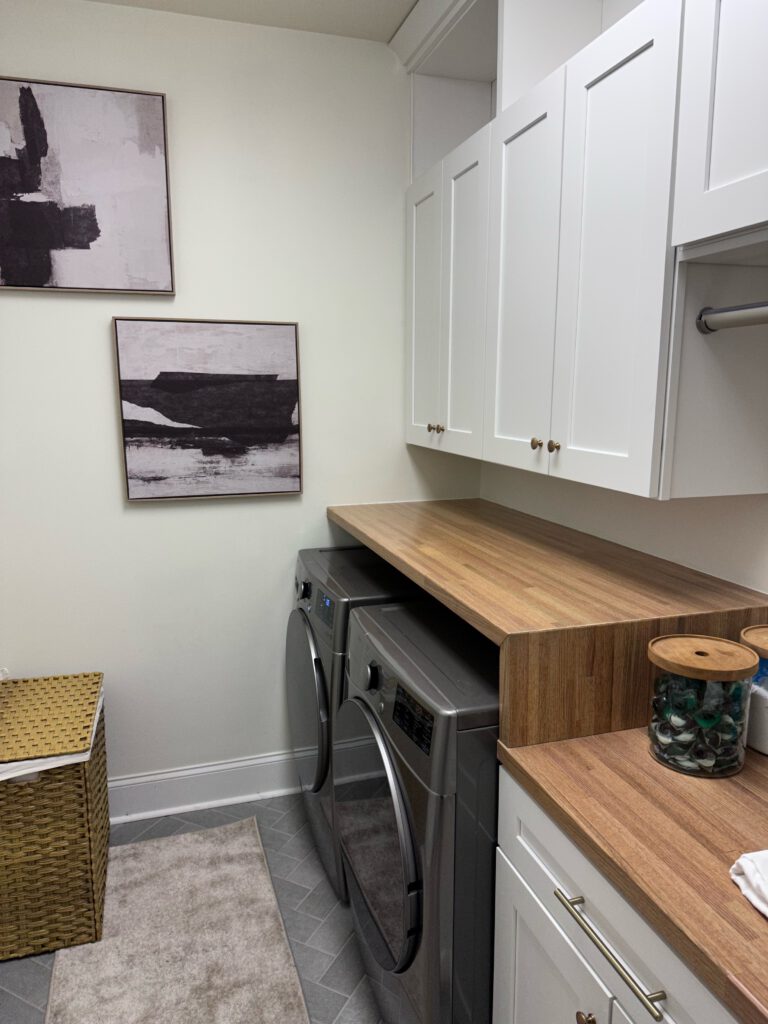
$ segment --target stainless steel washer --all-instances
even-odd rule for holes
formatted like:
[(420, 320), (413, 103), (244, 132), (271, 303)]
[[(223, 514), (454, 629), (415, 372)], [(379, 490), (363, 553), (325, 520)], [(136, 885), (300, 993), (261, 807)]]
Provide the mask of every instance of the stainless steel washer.
[(347, 696), (338, 713), (338, 728), (353, 731), (361, 738), (355, 750), (356, 765), (348, 764), (348, 751), (334, 747), (334, 811), (355, 926), (386, 1024), (491, 1024), (494, 860), (497, 810), (498, 648), (439, 605), (431, 602), (354, 610), (350, 618)]
[[(333, 825), (331, 747), (336, 709), (342, 702), (349, 616), (351, 608), (404, 598), (415, 591), (414, 586), (402, 575), (366, 548), (302, 549), (297, 558), (295, 581), (295, 603), (288, 622), (286, 638), (286, 668), (289, 720), (298, 773), (309, 821), (321, 859), (337, 895), (346, 897)], [(355, 737), (351, 734), (341, 738), (354, 747)]]

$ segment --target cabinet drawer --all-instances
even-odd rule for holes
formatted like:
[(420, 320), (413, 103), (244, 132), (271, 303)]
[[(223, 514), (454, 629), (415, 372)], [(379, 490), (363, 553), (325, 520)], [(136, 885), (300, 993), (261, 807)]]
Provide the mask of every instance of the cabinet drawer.
[[(499, 845), (512, 865), (583, 957), (617, 997), (630, 1021), (651, 1023), (653, 1017), (618, 971), (588, 936), (583, 926), (593, 929), (644, 993), (665, 991), (666, 999), (655, 1004), (668, 1024), (736, 1024), (735, 1020), (667, 945), (509, 774), (502, 767), (499, 792)], [(557, 889), (563, 898), (583, 897), (584, 902), (569, 910), (555, 894)]]

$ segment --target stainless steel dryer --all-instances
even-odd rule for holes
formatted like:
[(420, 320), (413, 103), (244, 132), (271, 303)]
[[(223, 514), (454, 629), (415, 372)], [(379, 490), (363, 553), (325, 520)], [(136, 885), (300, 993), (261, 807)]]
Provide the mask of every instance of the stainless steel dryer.
[[(337, 895), (345, 897), (337, 844), (333, 832), (332, 787), (330, 756), (335, 712), (344, 696), (343, 690), (349, 616), (351, 608), (404, 598), (415, 591), (413, 584), (372, 552), (362, 548), (307, 549), (300, 551), (297, 559), (295, 581), (295, 604), (288, 621), (286, 640), (286, 669), (289, 720), (299, 777), (309, 821), (321, 859)], [(354, 734), (348, 734), (346, 744), (354, 746)]]
[[(386, 1024), (488, 1024), (491, 1020), (494, 862), (497, 818), (498, 648), (445, 609), (431, 602), (360, 609), (350, 616), (347, 696), (338, 713), (338, 726), (365, 738), (366, 758), (361, 770), (348, 770), (345, 749), (334, 750), (336, 821), (350, 901), (364, 958)], [(355, 754), (361, 760), (362, 740)]]

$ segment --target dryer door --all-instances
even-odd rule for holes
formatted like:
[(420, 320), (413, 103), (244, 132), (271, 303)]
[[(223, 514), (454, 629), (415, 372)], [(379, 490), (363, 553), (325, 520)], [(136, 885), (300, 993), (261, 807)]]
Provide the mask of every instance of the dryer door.
[(318, 791), (325, 780), (329, 764), (329, 730), (328, 693), (321, 660), (309, 620), (303, 609), (295, 608), (289, 617), (286, 639), (286, 670), (288, 694), (288, 706), (292, 743), (297, 756), (297, 765), (300, 783), (303, 790)]
[(344, 859), (350, 898), (361, 935), (379, 964), (387, 971), (400, 972), (409, 966), (417, 949), (420, 927), (420, 884), (415, 847), (408, 811), (387, 742), (373, 713), (361, 699), (356, 698), (344, 701), (337, 718), (340, 733), (343, 723), (345, 734), (359, 736), (354, 754), (357, 769), (350, 773), (343, 768), (348, 752), (342, 748), (334, 751), (334, 762), (340, 769), (334, 788), (336, 823)]

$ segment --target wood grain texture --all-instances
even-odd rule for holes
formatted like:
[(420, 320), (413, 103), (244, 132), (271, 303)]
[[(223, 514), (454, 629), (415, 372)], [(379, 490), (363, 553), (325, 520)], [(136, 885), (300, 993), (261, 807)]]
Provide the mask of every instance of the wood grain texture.
[(700, 680), (734, 681), (749, 679), (756, 674), (759, 661), (757, 654), (743, 644), (710, 635), (679, 634), (655, 637), (648, 646), (648, 657), (656, 665), (669, 672)]
[(750, 608), (578, 628), (519, 634), (508, 637), (502, 644), (500, 664), (501, 740), (510, 747), (533, 744), (643, 726), (650, 721), (654, 679), (661, 671), (647, 659), (648, 641), (663, 634), (687, 632), (737, 639), (744, 625), (765, 620), (766, 605)]
[(762, 607), (764, 622), (768, 617), (768, 596), (679, 565), (479, 499), (330, 507), (328, 517), (498, 644), (514, 634), (692, 615), (699, 613)]
[(746, 1024), (768, 1024), (768, 921), (744, 898), (729, 877), (728, 870), (741, 853), (768, 848), (768, 757), (749, 750), (744, 772), (731, 778), (714, 780), (692, 778), (670, 771), (650, 757), (645, 729), (515, 749), (499, 744), (499, 758), (508, 770), (735, 1016)]
[(768, 625), (761, 624), (749, 627), (742, 631), (740, 638), (740, 642), (750, 647), (756, 651), (760, 658), (768, 658)]
[(539, 743), (647, 725), (649, 720), (653, 680), (658, 671), (647, 659), (648, 642), (658, 635), (693, 632), (737, 640), (743, 627), (768, 621), (768, 596), (660, 559), (481, 500), (466, 500), (335, 507), (328, 510), (329, 518), (379, 554), (433, 596), (500, 645), (500, 737), (507, 746)]

